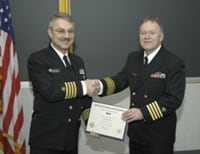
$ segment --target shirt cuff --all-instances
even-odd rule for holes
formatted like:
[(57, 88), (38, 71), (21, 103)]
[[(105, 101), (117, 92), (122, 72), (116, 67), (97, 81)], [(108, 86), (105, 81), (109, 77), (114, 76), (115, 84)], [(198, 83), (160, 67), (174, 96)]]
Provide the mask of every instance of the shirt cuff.
[(103, 85), (101, 81), (99, 79), (98, 81), (100, 85), (100, 89), (98, 93), (98, 95), (104, 94), (103, 93)]
[(87, 95), (87, 90), (86, 83), (83, 81), (81, 81), (81, 83), (83, 91), (83, 96)]

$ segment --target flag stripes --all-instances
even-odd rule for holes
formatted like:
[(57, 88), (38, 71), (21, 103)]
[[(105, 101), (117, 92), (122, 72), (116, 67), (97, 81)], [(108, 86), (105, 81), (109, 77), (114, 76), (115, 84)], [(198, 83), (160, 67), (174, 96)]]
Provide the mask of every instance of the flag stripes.
[(0, 65), (1, 87), (1, 101), (0, 124), (0, 154), (26, 154), (26, 144), (25, 139), (23, 135), (23, 125), (24, 121), (23, 108), (22, 104), (18, 100), (20, 92), (20, 79), (18, 65), (18, 61), (14, 38), (12, 26), (10, 10), (9, 5), (9, 0), (0, 0), (0, 57)]

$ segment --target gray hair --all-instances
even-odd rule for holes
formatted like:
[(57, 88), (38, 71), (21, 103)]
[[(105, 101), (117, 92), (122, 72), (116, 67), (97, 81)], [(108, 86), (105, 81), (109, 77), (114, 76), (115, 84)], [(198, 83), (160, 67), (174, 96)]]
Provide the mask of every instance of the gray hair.
[(50, 18), (50, 20), (48, 28), (51, 29), (53, 28), (54, 24), (57, 19), (62, 19), (73, 24), (74, 26), (74, 22), (70, 14), (69, 16), (67, 13), (63, 13), (60, 12), (56, 13)]

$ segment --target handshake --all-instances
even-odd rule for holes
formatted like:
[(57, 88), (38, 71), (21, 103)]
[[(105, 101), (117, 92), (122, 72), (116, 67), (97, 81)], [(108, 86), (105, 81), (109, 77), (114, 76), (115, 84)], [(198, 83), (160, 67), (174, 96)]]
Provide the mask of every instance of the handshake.
[(97, 95), (100, 91), (101, 88), (100, 83), (101, 81), (100, 80), (92, 79), (88, 79), (84, 81), (86, 85), (87, 91), (87, 95), (93, 97), (91, 96)]

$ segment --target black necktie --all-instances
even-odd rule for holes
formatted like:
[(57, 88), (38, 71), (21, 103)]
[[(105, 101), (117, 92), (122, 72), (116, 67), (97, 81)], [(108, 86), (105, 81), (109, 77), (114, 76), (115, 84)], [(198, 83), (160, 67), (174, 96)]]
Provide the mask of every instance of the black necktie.
[(69, 68), (71, 66), (68, 60), (67, 55), (66, 57), (64, 54), (63, 59), (65, 63), (67, 68)]
[(148, 63), (148, 57), (146, 55), (144, 58), (144, 64), (147, 65)]

